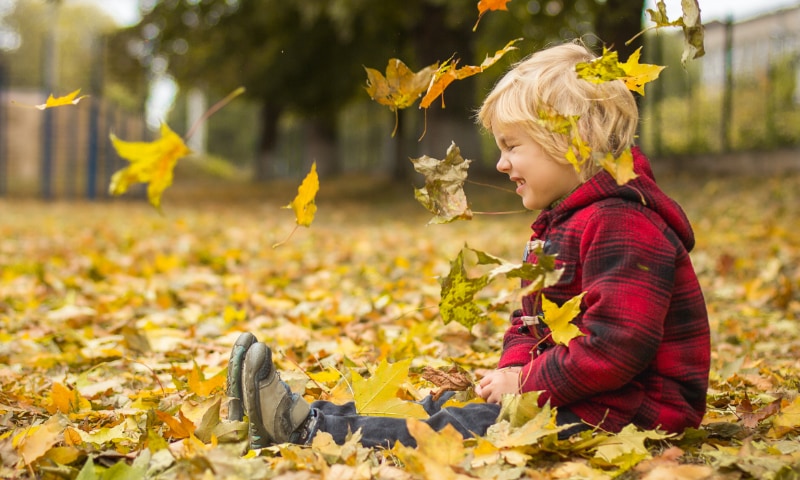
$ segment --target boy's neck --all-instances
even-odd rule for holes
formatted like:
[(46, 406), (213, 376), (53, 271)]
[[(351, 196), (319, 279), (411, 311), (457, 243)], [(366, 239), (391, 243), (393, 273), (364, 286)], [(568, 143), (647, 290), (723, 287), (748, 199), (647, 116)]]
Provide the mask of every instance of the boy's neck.
[(550, 204), (547, 209), (549, 210), (553, 210), (554, 209), (559, 205), (582, 185), (582, 183), (579, 183), (574, 187), (567, 193)]

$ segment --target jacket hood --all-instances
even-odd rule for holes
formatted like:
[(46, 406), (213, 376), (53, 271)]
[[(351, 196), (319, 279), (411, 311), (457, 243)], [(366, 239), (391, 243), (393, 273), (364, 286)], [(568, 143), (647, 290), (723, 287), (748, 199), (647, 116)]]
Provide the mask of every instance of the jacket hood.
[(632, 151), (634, 163), (634, 171), (638, 176), (621, 187), (612, 176), (606, 171), (599, 172), (588, 181), (579, 187), (552, 210), (546, 210), (542, 212), (534, 225), (534, 231), (542, 219), (546, 224), (552, 219), (604, 199), (617, 198), (639, 203), (657, 214), (671, 227), (681, 240), (687, 251), (691, 251), (695, 243), (694, 235), (690, 222), (681, 207), (657, 186), (649, 161), (637, 146)]

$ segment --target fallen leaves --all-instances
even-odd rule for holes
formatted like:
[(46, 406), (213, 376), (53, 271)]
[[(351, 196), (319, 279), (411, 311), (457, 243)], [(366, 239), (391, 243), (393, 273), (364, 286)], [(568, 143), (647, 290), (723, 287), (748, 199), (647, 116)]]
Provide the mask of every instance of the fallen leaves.
[[(360, 445), (357, 431), (341, 446), (322, 434), (309, 446), (283, 446), (245, 454), (246, 423), (225, 421), (227, 403), (222, 386), (230, 346), (243, 329), (276, 346), (275, 360), (293, 386), (310, 400), (325, 397), (346, 403), (358, 393), (373, 410), (393, 412), (384, 404), (415, 405), (410, 401), (446, 388), (468, 397), (471, 372), (496, 365), (510, 307), (497, 299), (517, 298), (519, 280), (529, 274), (521, 264), (502, 260), (517, 257), (528, 235), (529, 216), (491, 217), (424, 228), (430, 214), (415, 206), (337, 205), (316, 218), (307, 238), (276, 250), (267, 247), (285, 228), (285, 219), (264, 214), (288, 203), (283, 195), (257, 207), (252, 202), (191, 205), (177, 198), (168, 216), (153, 216), (148, 204), (47, 204), (0, 200), (5, 215), (0, 235), (0, 478), (118, 476), (163, 478), (219, 477), (262, 478), (280, 475), (316, 478), (412, 478), (425, 475), (446, 478), (790, 478), (800, 459), (800, 396), (797, 391), (799, 343), (795, 324), (800, 308), (794, 287), (800, 279), (800, 238), (795, 229), (800, 179), (789, 175), (776, 180), (705, 179), (664, 176), (664, 188), (676, 195), (695, 225), (699, 247), (692, 253), (708, 301), (714, 342), (709, 408), (703, 426), (669, 438), (659, 431), (590, 432), (558, 441), (553, 408), (538, 408), (534, 396), (508, 396), (501, 421), (481, 438), (462, 439), (452, 431), (433, 431), (416, 422), (410, 429), (422, 440), (418, 449), (368, 449)], [(457, 321), (444, 325), (441, 282), (451, 270), (450, 260), (462, 252), (463, 280), (493, 278), (473, 299), (483, 316), (469, 331)], [(539, 271), (539, 285), (558, 278), (554, 259), (532, 245), (546, 269)]]

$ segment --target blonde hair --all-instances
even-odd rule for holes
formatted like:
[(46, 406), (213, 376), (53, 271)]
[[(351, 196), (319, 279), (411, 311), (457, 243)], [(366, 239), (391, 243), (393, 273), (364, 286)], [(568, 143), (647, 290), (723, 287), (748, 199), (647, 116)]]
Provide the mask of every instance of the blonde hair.
[[(541, 120), (543, 115), (578, 116), (576, 134), (590, 147), (593, 154), (612, 154), (616, 157), (633, 144), (638, 118), (638, 110), (632, 94), (620, 79), (597, 84), (578, 77), (575, 66), (579, 63), (592, 61), (597, 57), (584, 46), (574, 43), (566, 43), (539, 51), (516, 64), (494, 87), (484, 101), (477, 114), (478, 121), (488, 131), (500, 126), (520, 125), (543, 150), (549, 156), (559, 163), (568, 163), (566, 156), (572, 140), (569, 133), (558, 132)], [(590, 159), (582, 164), (579, 173), (581, 181), (586, 181), (603, 168)]]

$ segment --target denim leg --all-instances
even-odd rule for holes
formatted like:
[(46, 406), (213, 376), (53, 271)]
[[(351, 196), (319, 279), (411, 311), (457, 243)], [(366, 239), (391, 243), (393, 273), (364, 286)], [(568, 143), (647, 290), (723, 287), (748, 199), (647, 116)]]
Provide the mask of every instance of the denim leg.
[[(397, 442), (410, 447), (416, 447), (416, 441), (409, 433), (405, 418), (382, 417), (358, 415), (353, 402), (342, 405), (337, 405), (324, 401), (316, 401), (311, 405), (320, 414), (319, 431), (325, 431), (332, 435), (336, 443), (343, 444), (348, 433), (361, 429), (361, 444), (366, 447), (380, 446), (390, 448)], [(429, 396), (419, 402), (430, 416), (423, 421), (437, 431), (442, 430), (447, 424), (451, 425), (466, 438), (485, 434), (488, 427), (495, 423), (500, 410), (500, 405), (483, 403), (468, 404), (463, 407), (452, 407), (442, 408), (442, 404), (453, 395), (444, 394), (437, 402)]]

